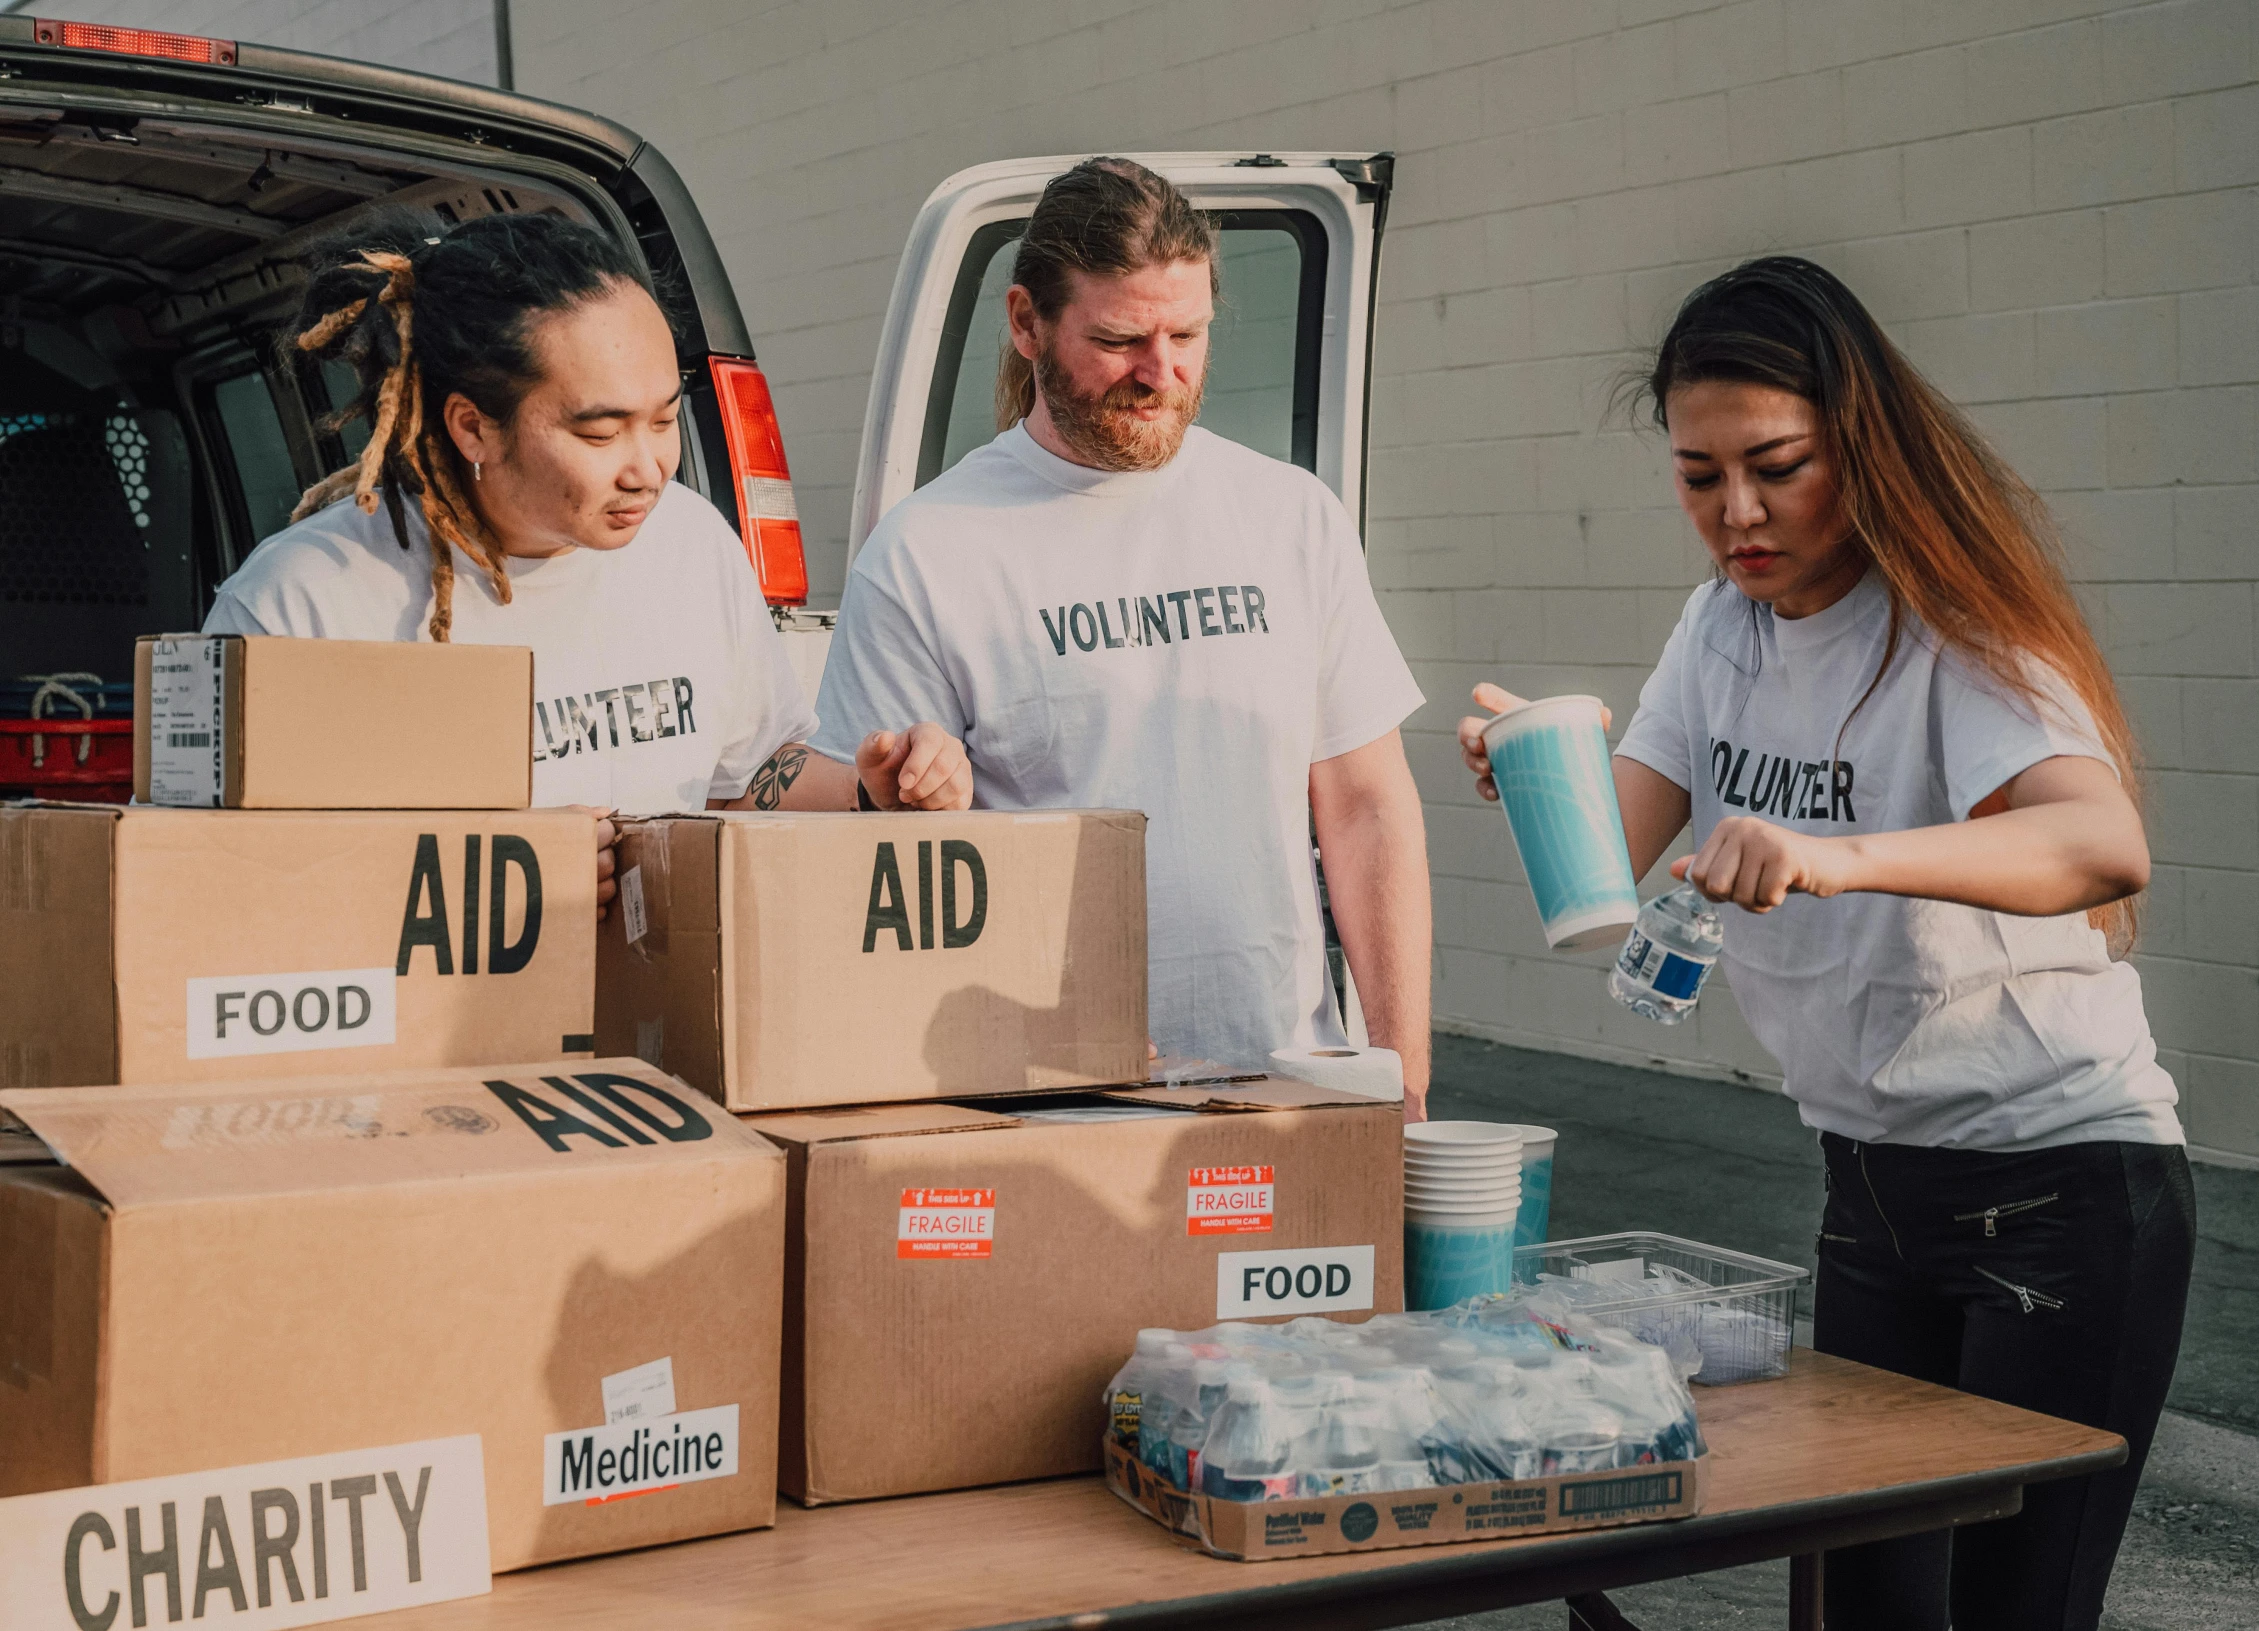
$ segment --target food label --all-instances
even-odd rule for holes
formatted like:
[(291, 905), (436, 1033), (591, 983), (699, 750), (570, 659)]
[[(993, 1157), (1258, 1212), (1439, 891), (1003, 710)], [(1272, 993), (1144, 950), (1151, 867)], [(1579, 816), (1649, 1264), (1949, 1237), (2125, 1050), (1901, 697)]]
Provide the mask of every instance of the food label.
[(897, 1259), (928, 1258), (990, 1258), (995, 1232), (996, 1191), (991, 1188), (911, 1188), (901, 1191), (897, 1244)]
[(1272, 1315), (1298, 1315), (1347, 1310), (1368, 1310), (1374, 1307), (1374, 1246), (1363, 1246), (1220, 1253), (1217, 1259), (1217, 1319), (1223, 1320)]
[(1187, 1176), (1187, 1236), (1272, 1232), (1274, 1215), (1274, 1168), (1269, 1165), (1192, 1167)]
[(222, 801), (225, 710), (222, 661), (223, 643), (219, 638), (198, 636), (152, 642), (149, 732), (150, 752), (150, 802), (159, 805), (217, 808)]
[(274, 1631), (484, 1594), (490, 1590), (486, 1492), (480, 1437), (459, 1437), (0, 1499), (0, 1617), (9, 1627), (115, 1627), (179, 1624)]
[(589, 1505), (737, 1474), (739, 1406), (733, 1404), (651, 1418), (632, 1418), (607, 1426), (550, 1434), (544, 1438), (544, 1505), (579, 1503)]
[(382, 1045), (395, 1042), (395, 971), (388, 967), (190, 978), (186, 982), (186, 1054), (192, 1059)]
[(675, 1415), (675, 1394), (670, 1355), (602, 1379), (601, 1386), (607, 1425), (617, 1425), (624, 1421), (669, 1417)]

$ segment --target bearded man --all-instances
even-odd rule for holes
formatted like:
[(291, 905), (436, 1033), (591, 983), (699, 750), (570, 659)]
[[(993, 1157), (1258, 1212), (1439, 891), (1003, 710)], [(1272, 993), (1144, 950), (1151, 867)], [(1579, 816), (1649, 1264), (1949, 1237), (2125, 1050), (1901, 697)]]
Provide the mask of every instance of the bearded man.
[(821, 691), (816, 751), (842, 757), (888, 719), (933, 719), (966, 744), (977, 808), (1126, 807), (1146, 812), (1151, 1033), (1162, 1052), (1261, 1067), (1275, 1048), (1345, 1045), (1328, 967), (1310, 844), (1314, 828), (1334, 917), (1374, 1043), (1402, 1054), (1408, 1117), (1422, 1116), (1428, 1073), (1430, 903), (1422, 813), (1397, 726), (1423, 700), (1375, 604), (1354, 523), (1334, 494), (1310, 474), (1197, 428), (1218, 279), (1216, 230), (1167, 180), (1128, 160), (1102, 157), (1074, 167), (1045, 188), (1016, 255), (998, 394), (999, 436), (889, 511), (871, 534), (850, 576)]

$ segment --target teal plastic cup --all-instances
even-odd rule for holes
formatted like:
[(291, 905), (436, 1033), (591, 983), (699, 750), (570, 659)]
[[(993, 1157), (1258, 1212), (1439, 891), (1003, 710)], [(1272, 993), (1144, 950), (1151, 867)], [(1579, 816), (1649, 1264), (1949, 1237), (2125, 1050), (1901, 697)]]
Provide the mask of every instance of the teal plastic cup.
[(1482, 735), (1498, 792), (1551, 949), (1574, 951), (1619, 941), (1638, 916), (1639, 905), (1615, 791), (1600, 699), (1590, 696), (1563, 696), (1528, 702), (1491, 720)]
[(1457, 1229), (1407, 1220), (1405, 1227), (1405, 1282), (1407, 1311), (1425, 1311), (1448, 1308), (1471, 1297), (1505, 1293), (1512, 1285), (1516, 1227)]

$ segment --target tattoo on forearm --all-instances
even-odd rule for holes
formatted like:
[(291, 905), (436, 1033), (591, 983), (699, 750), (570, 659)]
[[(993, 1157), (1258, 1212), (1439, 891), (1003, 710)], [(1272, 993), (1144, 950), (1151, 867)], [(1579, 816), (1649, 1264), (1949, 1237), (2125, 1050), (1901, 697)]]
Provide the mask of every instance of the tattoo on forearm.
[(754, 808), (765, 811), (779, 809), (784, 794), (803, 772), (811, 750), (799, 745), (790, 745), (780, 750), (760, 767), (753, 777), (750, 789)]

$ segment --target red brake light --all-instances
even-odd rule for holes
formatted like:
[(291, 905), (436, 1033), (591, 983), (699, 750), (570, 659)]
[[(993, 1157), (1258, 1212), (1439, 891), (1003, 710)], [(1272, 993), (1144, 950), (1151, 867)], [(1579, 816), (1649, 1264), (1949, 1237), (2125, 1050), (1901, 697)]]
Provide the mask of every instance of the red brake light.
[(155, 30), (70, 21), (34, 20), (35, 43), (216, 65), (235, 65), (237, 52), (236, 42)]
[(787, 462), (770, 390), (758, 366), (750, 360), (717, 358), (709, 359), (728, 450), (742, 536), (765, 597), (771, 605), (804, 605), (808, 590), (804, 546)]

